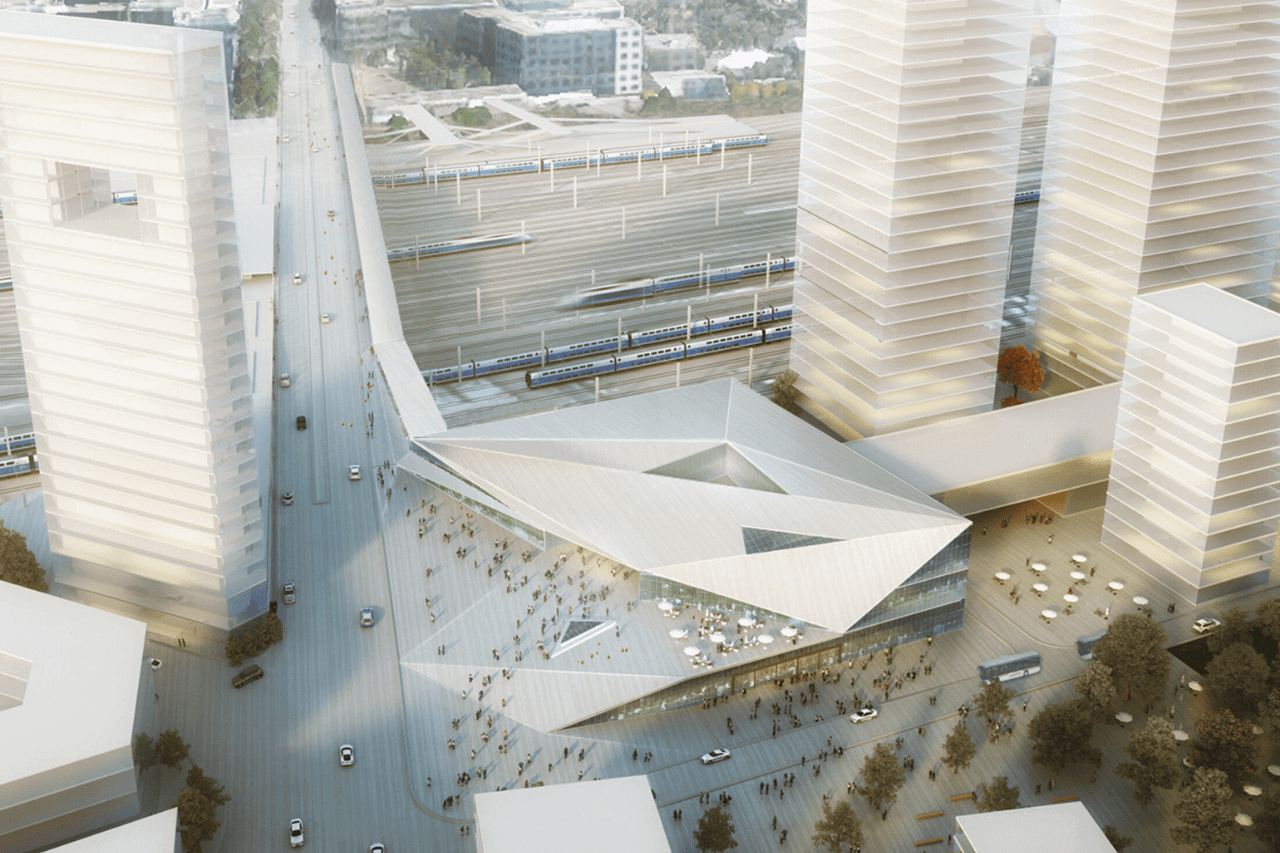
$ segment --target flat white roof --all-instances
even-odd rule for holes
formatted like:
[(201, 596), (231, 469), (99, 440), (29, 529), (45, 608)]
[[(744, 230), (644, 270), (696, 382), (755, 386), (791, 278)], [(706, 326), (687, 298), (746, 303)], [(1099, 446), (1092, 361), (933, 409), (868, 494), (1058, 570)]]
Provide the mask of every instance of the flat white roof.
[(144, 623), (0, 581), (0, 675), (10, 676), (4, 681), (6, 693), (15, 694), (18, 702), (0, 713), (0, 793), (9, 785), (83, 759), (130, 746), (146, 636)]
[(1037, 853), (1115, 853), (1113, 848), (1082, 802), (1067, 803), (957, 816), (956, 821), (976, 853), (1026, 853), (1033, 850)]
[(276, 120), (268, 118), (236, 120), (230, 123), (229, 142), (231, 154), (231, 174), (234, 200), (236, 233), (241, 276), (266, 275), (274, 271), (275, 213), (279, 170)]
[(61, 43), (88, 44), (130, 51), (150, 51), (164, 53), (178, 53), (222, 45), (222, 33), (191, 28), (160, 26), (75, 17), (67, 15), (34, 14), (26, 12), (0, 11), (0, 32), (22, 35)]
[(1138, 299), (1192, 325), (1197, 326), (1233, 344), (1240, 345), (1280, 338), (1280, 314), (1203, 282), (1140, 295)]
[(174, 853), (177, 833), (177, 807), (133, 821), (49, 850), (47, 853)]
[(669, 853), (670, 847), (646, 776), (641, 775), (595, 781), (476, 794), (476, 822), (480, 845), (484, 853), (597, 853), (606, 847), (613, 853)]
[(1003, 477), (1044, 468), (1095, 453), (1110, 451), (1114, 441), (1120, 390), (1118, 382), (997, 410), (848, 442), (845, 446), (930, 495)]

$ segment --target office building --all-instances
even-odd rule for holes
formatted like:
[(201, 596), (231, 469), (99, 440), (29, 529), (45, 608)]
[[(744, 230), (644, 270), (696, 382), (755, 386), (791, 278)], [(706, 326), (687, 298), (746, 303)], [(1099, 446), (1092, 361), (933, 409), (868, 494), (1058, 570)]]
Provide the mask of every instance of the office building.
[[(145, 621), (194, 622), (224, 631), (266, 611), (268, 594), (230, 172), (227, 99), (221, 36), (218, 32), (0, 12), (0, 188), (51, 548), (62, 560), (56, 580), (81, 600), (115, 608)], [(136, 185), (136, 204), (113, 203), (113, 183)]]
[(1101, 542), (1184, 598), (1196, 603), (1267, 582), (1280, 518), (1280, 315), (1204, 282), (1137, 296), (1132, 313)]
[(815, 0), (809, 6), (797, 234), (796, 327), (791, 360), (805, 410), (845, 437), (890, 431), (992, 408), (1030, 31), (1021, 0), (968, 0), (946, 4), (907, 0)]
[(1067, 0), (1062, 8), (1032, 279), (1035, 345), (1046, 355), (1050, 372), (1081, 387), (1115, 380), (1122, 374), (1131, 308), (1136, 295), (1199, 280), (1263, 304), (1270, 290), (1277, 240), (1277, 127), (1275, 108), (1280, 72), (1272, 30), (1279, 15), (1276, 4), (1206, 4), (1197, 0)]

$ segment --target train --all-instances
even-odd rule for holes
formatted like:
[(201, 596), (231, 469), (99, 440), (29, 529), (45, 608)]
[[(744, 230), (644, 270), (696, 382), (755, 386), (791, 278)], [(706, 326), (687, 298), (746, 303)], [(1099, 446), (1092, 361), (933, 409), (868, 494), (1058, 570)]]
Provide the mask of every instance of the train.
[(766, 261), (693, 271), (661, 277), (640, 279), (589, 288), (572, 294), (561, 301), (560, 308), (574, 309), (654, 296), (689, 287), (701, 287), (735, 281), (748, 277), (766, 274), (766, 269), (773, 274), (796, 269), (796, 256), (789, 256)]
[(1016, 192), (1014, 196), (1014, 203), (1019, 204), (1035, 202), (1039, 202), (1041, 195), (1041, 190), (1032, 190)]
[(767, 344), (791, 338), (792, 323), (779, 326), (741, 331), (728, 335), (703, 339), (684, 341), (654, 349), (630, 351), (587, 362), (526, 372), (525, 377), (526, 384), (530, 389), (592, 376), (644, 367), (656, 363), (696, 357), (730, 349)]
[(24, 450), (32, 449), (36, 446), (34, 432), (26, 432), (10, 434), (6, 437), (0, 437), (0, 453), (12, 453)]
[(454, 240), (388, 249), (387, 256), (389, 261), (419, 258), (530, 242), (534, 239), (530, 234), (516, 234), (494, 235), (462, 238)]
[[(605, 338), (554, 347), (540, 348), (531, 352), (485, 360), (465, 360), (459, 365), (422, 372), (423, 378), (431, 385), (456, 381), (466, 379), (533, 366), (540, 367), (603, 352), (614, 352), (648, 345), (675, 338), (702, 336), (729, 329), (751, 324), (753, 320), (753, 311), (749, 311), (717, 318), (703, 317), (693, 319), (691, 330), (684, 322), (637, 332), (623, 332), (620, 343), (617, 335)], [(793, 312), (792, 305), (763, 306), (754, 314), (756, 326), (791, 319)]]
[(25, 456), (14, 459), (0, 461), (0, 478), (19, 475), (38, 470), (38, 454), (33, 454), (29, 457)]
[(136, 190), (132, 191), (121, 191), (113, 192), (113, 204), (135, 205), (138, 203)]
[(486, 161), (469, 164), (458, 164), (427, 167), (414, 171), (372, 176), (373, 185), (396, 187), (446, 180), (479, 178), (518, 173), (524, 173), (627, 163), (711, 154), (719, 150), (764, 146), (769, 142), (766, 134), (752, 134), (739, 136), (616, 148), (609, 148), (561, 154)]

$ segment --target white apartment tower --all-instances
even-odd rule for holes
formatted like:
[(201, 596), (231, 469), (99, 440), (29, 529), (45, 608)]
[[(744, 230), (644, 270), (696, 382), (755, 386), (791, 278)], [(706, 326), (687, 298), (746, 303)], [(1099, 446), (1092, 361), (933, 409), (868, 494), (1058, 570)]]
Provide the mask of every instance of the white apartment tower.
[[(226, 630), (266, 610), (268, 598), (230, 175), (227, 93), (220, 35), (214, 32), (0, 11), (0, 189), (51, 547), (63, 560), (56, 578), (84, 600), (155, 622), (187, 620)], [(113, 204), (113, 182), (136, 182), (137, 204)]]
[(1133, 304), (1101, 542), (1145, 572), (1192, 602), (1201, 602), (1268, 581), (1280, 515), (1280, 315), (1204, 282), (1138, 296)]
[(801, 268), (795, 291), (796, 323), (791, 355), (806, 409), (845, 436), (870, 435), (992, 409), (1030, 33), (1023, 0), (810, 0), (796, 241)]
[(1191, 281), (1202, 281), (1254, 301), (1266, 302), (1277, 247), (1277, 143), (1280, 96), (1276, 2), (1235, 4), (1204, 0), (1065, 0), (1062, 7), (1032, 281), (1036, 341), (1057, 374), (1083, 387), (1115, 380), (1121, 375), (1131, 308), (1136, 295)]

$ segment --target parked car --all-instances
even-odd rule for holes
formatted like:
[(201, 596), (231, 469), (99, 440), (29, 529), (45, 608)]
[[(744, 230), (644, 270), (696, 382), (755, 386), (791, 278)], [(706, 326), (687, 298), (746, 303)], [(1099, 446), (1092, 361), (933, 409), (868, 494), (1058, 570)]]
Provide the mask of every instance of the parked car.
[(297, 416), (295, 421), (297, 430), (305, 430), (307, 427), (307, 420), (304, 415)]
[(347, 744), (340, 746), (339, 753), (340, 766), (345, 767), (349, 767), (354, 765), (354, 746)]
[(385, 846), (380, 843), (374, 843), (369, 848), (369, 853), (385, 853)]
[(292, 506), (294, 503), (294, 495), (290, 490), (282, 493), (281, 497), (282, 505), (287, 506)]
[(329, 210), (328, 211), (328, 217), (331, 221), (334, 220), (335, 212), (335, 211), (331, 209)]
[(295, 818), (290, 820), (289, 833), (290, 846), (295, 848), (302, 847), (304, 843), (303, 824), (301, 818)]
[(878, 715), (878, 711), (873, 708), (862, 708), (857, 710), (850, 715), (851, 722), (858, 723), (873, 719)]
[(354, 481), (359, 481), (361, 478), (360, 466), (356, 465), (349, 465), (349, 480)]
[(285, 604), (294, 604), (296, 601), (296, 583), (291, 581), (283, 584), (282, 591), (282, 597)]
[(726, 748), (717, 748), (701, 756), (700, 760), (703, 765), (710, 765), (730, 758), (730, 750)]
[(262, 678), (265, 674), (263, 669), (258, 664), (253, 664), (243, 670), (233, 677), (232, 686), (237, 689), (242, 687), (247, 684)]
[(359, 623), (361, 627), (372, 627), (374, 623), (373, 607), (363, 607), (359, 612)]
[(323, 324), (330, 324), (330, 315), (327, 313), (322, 313), (320, 316), (320, 322)]
[[(298, 273), (293, 274), (293, 285), (301, 285), (302, 281), (302, 276)], [(286, 137), (286, 141), (288, 141)]]
[(280, 379), (279, 383), (281, 388), (286, 388), (290, 387), (291, 383), (290, 373), (283, 373), (280, 375)]
[(1207, 617), (1198, 619), (1193, 624), (1193, 630), (1200, 634), (1204, 634), (1221, 626), (1221, 621), (1217, 619)]

